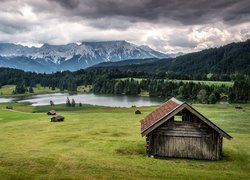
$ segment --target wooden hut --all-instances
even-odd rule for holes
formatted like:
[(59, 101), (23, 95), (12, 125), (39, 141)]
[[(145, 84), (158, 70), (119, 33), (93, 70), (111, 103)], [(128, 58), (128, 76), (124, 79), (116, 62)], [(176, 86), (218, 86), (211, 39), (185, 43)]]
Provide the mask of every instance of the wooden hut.
[(222, 154), (222, 150), (223, 138), (224, 137), (230, 140), (232, 137), (209, 120), (185, 102), (182, 102), (174, 98), (173, 97), (154, 111), (145, 117), (141, 122), (141, 135), (146, 137), (146, 152), (149, 157), (154, 156), (177, 157), (188, 158), (217, 160), (221, 159)]
[(64, 117), (62, 116), (56, 116), (51, 118), (51, 122), (60, 122), (64, 121)]
[(56, 111), (55, 110), (51, 110), (47, 112), (47, 115), (56, 115)]
[(6, 106), (6, 109), (13, 109), (13, 106), (8, 106), (10, 105)]
[(141, 111), (140, 110), (136, 110), (135, 113), (136, 114), (141, 114)]
[(237, 104), (235, 107), (235, 109), (242, 109), (241, 105)]

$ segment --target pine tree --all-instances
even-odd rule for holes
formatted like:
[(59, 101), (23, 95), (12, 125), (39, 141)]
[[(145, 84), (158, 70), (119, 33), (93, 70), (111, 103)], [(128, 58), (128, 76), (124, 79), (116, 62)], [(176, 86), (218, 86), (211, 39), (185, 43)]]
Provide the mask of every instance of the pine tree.
[(114, 89), (114, 93), (117, 94), (123, 94), (124, 90), (124, 86), (123, 81), (117, 81), (115, 84)]
[(53, 106), (54, 106), (54, 103), (51, 99), (50, 101), (50, 105)]
[(74, 99), (72, 99), (71, 104), (72, 107), (75, 107), (76, 104)]
[(15, 94), (24, 94), (26, 91), (25, 83), (23, 81), (18, 83), (17, 84), (15, 90)]
[(77, 85), (75, 79), (71, 78), (68, 80), (68, 85), (67, 89), (69, 94), (77, 94)]
[(67, 97), (66, 104), (66, 106), (70, 107), (71, 105), (69, 98), (70, 97)]
[(214, 93), (212, 93), (210, 94), (208, 100), (209, 98), (209, 103), (211, 104), (215, 104), (217, 101), (216, 97)]
[(33, 86), (30, 86), (28, 91), (30, 92), (28, 93), (34, 93), (34, 91), (32, 87)]
[(197, 97), (197, 98), (199, 102), (204, 104), (207, 103), (207, 97), (208, 99), (207, 95), (207, 91), (205, 89), (201, 89), (198, 94)]

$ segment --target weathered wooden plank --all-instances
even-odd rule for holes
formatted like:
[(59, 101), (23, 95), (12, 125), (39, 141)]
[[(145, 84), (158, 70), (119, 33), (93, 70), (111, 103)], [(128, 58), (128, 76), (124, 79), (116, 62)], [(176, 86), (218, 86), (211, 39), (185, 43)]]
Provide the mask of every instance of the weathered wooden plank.
[(172, 133), (166, 132), (162, 132), (164, 133), (159, 133), (159, 135), (164, 136), (162, 135), (166, 136), (175, 137), (173, 136), (180, 137), (196, 137), (200, 138), (205, 137), (210, 137), (213, 135), (209, 134), (207, 134), (203, 133), (205, 134), (199, 133), (189, 133), (191, 134), (185, 133), (178, 133), (170, 132)]
[(204, 130), (192, 129), (183, 130), (179, 129), (174, 129), (164, 130), (160, 129), (156, 131), (158, 132), (156, 133), (168, 133), (166, 132), (173, 133), (171, 132), (176, 133), (174, 132), (179, 133), (179, 132), (191, 134), (192, 133), (198, 133), (211, 134), (211, 135), (214, 133), (208, 130)]
[(208, 142), (211, 142), (211, 139), (205, 138), (185, 138), (177, 137), (159, 136), (159, 143), (158, 154), (162, 156), (177, 157), (199, 158), (202, 159), (212, 159), (212, 149), (208, 149), (212, 147), (210, 143)]
[[(222, 141), (222, 137), (219, 137), (218, 132), (213, 129), (191, 113), (185, 109), (179, 114), (182, 114), (183, 121), (178, 122), (174, 121), (167, 121), (158, 127), (149, 134), (147, 141), (148, 145), (149, 145), (148, 154), (155, 155), (173, 157), (195, 158), (202, 159), (221, 159)], [(171, 120), (174, 118), (171, 116)]]
[(174, 133), (183, 134), (198, 134), (205, 135), (209, 135), (213, 136), (213, 133), (209, 131), (189, 131), (175, 130), (170, 130), (166, 131), (160, 130), (156, 132), (158, 133), (156, 134), (163, 134), (161, 135), (168, 134), (172, 134), (170, 133), (176, 134)]

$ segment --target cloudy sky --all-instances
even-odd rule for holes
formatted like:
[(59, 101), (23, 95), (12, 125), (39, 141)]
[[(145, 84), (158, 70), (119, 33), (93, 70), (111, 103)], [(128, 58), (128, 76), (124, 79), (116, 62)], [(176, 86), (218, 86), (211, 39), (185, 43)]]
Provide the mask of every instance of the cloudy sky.
[(22, 44), (31, 46), (32, 45), (38, 46), (44, 43), (55, 44), (65, 44), (73, 42), (88, 41), (125, 40), (140, 45), (145, 44), (157, 50), (168, 53), (177, 52), (189, 52), (196, 51), (207, 48), (220, 46), (232, 42), (239, 41), (243, 41), (250, 38), (250, 0), (179, 0), (79, 0), (0, 0), (0, 42), (9, 42)]

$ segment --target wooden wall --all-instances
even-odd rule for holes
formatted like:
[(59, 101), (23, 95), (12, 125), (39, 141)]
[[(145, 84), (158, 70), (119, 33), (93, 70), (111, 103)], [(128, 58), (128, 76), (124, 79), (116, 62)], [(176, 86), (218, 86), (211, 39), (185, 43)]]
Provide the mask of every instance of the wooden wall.
[(222, 143), (222, 137), (220, 137), (218, 133), (190, 112), (184, 109), (179, 115), (182, 115), (182, 121), (175, 121), (173, 117), (162, 125), (151, 132), (146, 137), (147, 145), (146, 143), (147, 152), (148, 156), (156, 156), (179, 157), (187, 158), (204, 159), (209, 159), (216, 160), (221, 159)]

